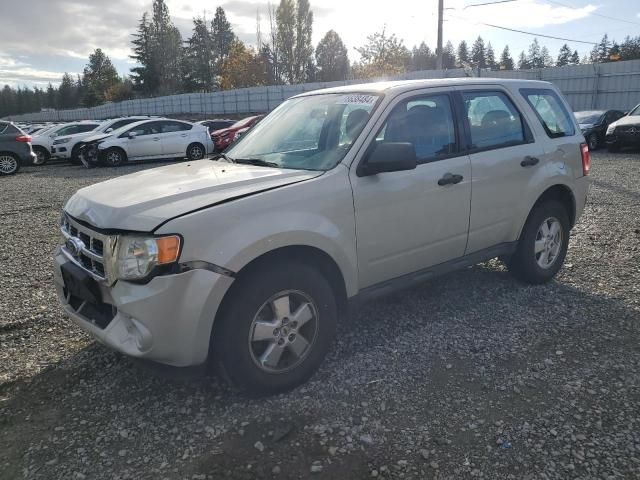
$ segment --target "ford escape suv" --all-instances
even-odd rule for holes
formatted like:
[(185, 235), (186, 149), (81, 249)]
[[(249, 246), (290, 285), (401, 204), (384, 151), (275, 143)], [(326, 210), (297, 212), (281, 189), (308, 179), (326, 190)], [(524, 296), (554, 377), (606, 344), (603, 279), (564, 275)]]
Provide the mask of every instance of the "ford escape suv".
[(285, 391), (307, 380), (321, 363), (334, 338), (337, 323), (351, 301), (380, 294), (499, 256), (518, 280), (536, 285), (551, 280), (564, 262), (571, 229), (583, 211), (588, 190), (589, 152), (574, 118), (558, 90), (547, 82), (488, 79), (448, 79), (374, 83), (308, 92), (285, 101), (217, 160), (196, 161), (138, 172), (81, 189), (66, 203), (59, 226), (65, 242), (55, 252), (55, 282), (61, 303), (72, 320), (104, 344), (125, 354), (176, 366), (214, 362), (234, 385), (253, 394)]

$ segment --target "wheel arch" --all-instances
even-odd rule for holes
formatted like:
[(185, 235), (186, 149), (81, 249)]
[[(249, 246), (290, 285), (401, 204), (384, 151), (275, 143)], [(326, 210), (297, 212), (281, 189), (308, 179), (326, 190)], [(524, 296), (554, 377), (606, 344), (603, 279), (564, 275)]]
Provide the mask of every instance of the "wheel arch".
[(520, 227), (518, 235), (518, 238), (520, 238), (525, 225), (535, 208), (539, 205), (547, 201), (554, 200), (559, 202), (566, 208), (570, 223), (570, 228), (574, 227), (576, 219), (576, 201), (572, 190), (567, 185), (558, 183), (548, 187), (539, 195), (529, 210), (527, 217)]
[(188, 159), (189, 157), (189, 150), (190, 150), (192, 146), (197, 145), (201, 147), (203, 151), (203, 158), (206, 157), (207, 153), (207, 149), (205, 145), (200, 141), (193, 141), (188, 144), (188, 145), (186, 149), (186, 155)]

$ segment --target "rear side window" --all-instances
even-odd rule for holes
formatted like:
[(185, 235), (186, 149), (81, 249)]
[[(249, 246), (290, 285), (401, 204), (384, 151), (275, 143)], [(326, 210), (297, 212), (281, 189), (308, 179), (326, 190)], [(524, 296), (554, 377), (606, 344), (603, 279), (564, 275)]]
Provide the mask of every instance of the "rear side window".
[(89, 124), (85, 125), (78, 125), (78, 127), (75, 133), (82, 133), (92, 131), (96, 128), (97, 125)]
[(125, 119), (113, 123), (110, 128), (112, 128), (112, 130), (116, 130), (128, 124), (140, 121), (140, 119)]
[(534, 111), (538, 119), (541, 123), (545, 131), (550, 138), (556, 138), (574, 135), (575, 130), (571, 115), (567, 110), (556, 92), (550, 89), (521, 89), (520, 92)]
[(468, 120), (472, 144), (472, 148), (481, 149), (500, 148), (524, 143), (526, 138), (523, 120), (519, 112), (512, 102), (504, 93), (497, 91), (468, 91), (462, 93), (465, 108)]
[(192, 126), (188, 124), (180, 122), (165, 121), (161, 123), (161, 133), (169, 133), (183, 131), (190, 130)]
[(22, 133), (18, 128), (9, 123), (1, 122), (0, 123), (0, 134), (14, 134)]

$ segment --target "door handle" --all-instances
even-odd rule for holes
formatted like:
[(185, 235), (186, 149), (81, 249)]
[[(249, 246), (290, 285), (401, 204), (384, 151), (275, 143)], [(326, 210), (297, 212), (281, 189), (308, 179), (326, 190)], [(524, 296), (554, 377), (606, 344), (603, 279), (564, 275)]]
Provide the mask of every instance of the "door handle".
[(179, 136), (183, 137), (187, 137), (189, 135), (187, 134), (182, 134)]
[(152, 139), (155, 141), (159, 141), (161, 139), (157, 137), (156, 137)]
[(520, 163), (522, 167), (527, 167), (534, 166), (539, 163), (539, 159), (535, 157), (530, 156), (526, 156)]
[(456, 184), (460, 183), (463, 179), (463, 176), (458, 174), (452, 174), (448, 172), (440, 179), (438, 181), (438, 185), (443, 186), (451, 184)]

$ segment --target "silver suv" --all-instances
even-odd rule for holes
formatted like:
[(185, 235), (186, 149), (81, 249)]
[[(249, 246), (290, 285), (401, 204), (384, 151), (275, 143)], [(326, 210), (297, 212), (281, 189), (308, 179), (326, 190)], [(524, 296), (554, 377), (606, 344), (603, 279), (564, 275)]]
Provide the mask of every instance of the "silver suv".
[(72, 320), (105, 344), (129, 355), (177, 366), (198, 365), (208, 360), (219, 366), (235, 386), (253, 393), (272, 393), (287, 390), (307, 380), (318, 367), (333, 342), (337, 322), (344, 317), (350, 301), (381, 294), (499, 256), (518, 280), (536, 285), (551, 280), (560, 268), (566, 255), (570, 232), (583, 210), (588, 190), (589, 153), (583, 137), (558, 89), (546, 82), (488, 79), (449, 79), (374, 83), (309, 92), (287, 100), (239, 140), (218, 161), (204, 160), (147, 170), (81, 189), (66, 203), (60, 226), (65, 242), (55, 253), (55, 282), (62, 305)]

